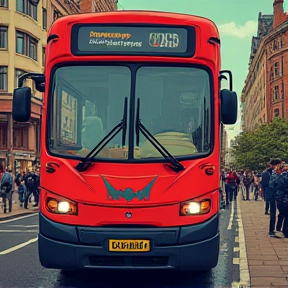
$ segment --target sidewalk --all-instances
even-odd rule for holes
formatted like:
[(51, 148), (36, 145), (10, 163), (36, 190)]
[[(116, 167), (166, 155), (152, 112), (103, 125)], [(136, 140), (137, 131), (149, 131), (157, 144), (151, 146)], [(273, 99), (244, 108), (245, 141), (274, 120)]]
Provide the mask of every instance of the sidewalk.
[[(246, 247), (248, 265), (250, 276), (251, 287), (265, 288), (268, 287), (288, 287), (288, 238), (283, 238), (282, 233), (276, 231), (276, 235), (280, 238), (273, 238), (268, 236), (269, 219), (269, 215), (264, 215), (264, 208), (265, 202), (260, 200), (256, 201), (252, 200), (248, 201), (243, 201), (239, 196), (238, 201), (240, 207)], [(249, 199), (253, 199), (252, 194)]]
[(39, 208), (37, 207), (33, 207), (32, 203), (28, 203), (28, 209), (21, 208), (19, 205), (18, 193), (14, 191), (13, 195), (13, 199), (12, 212), (4, 213), (2, 202), (2, 198), (1, 197), (0, 208), (0, 222), (6, 220), (14, 218), (18, 216), (23, 216), (28, 215), (33, 213), (37, 213), (39, 210)]

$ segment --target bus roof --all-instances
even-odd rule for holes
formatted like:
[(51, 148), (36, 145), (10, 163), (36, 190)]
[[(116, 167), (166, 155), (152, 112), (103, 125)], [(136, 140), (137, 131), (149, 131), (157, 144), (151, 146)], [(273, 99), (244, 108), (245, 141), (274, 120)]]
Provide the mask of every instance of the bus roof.
[(116, 10), (118, 11), (105, 12), (89, 13), (85, 13), (69, 15), (58, 18), (53, 24), (48, 34), (52, 34), (55, 26), (68, 24), (85, 23), (106, 23), (113, 24), (120, 23), (122, 24), (127, 23), (157, 24), (159, 23), (169, 25), (186, 25), (201, 26), (201, 30), (209, 29), (209, 34), (214, 34), (213, 37), (219, 38), (219, 33), (216, 24), (211, 20), (202, 16), (178, 13), (170, 12), (157, 11), (141, 10)]

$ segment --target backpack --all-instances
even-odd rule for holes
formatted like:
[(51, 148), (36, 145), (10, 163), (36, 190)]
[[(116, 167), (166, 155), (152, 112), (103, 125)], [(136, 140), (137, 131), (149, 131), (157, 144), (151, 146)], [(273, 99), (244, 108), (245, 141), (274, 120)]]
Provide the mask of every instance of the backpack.
[(27, 178), (26, 183), (27, 181), (26, 185), (28, 189), (33, 189), (34, 187), (34, 181), (35, 183), (34, 178), (32, 174), (30, 175), (28, 175)]
[(12, 181), (11, 176), (8, 172), (4, 172), (4, 173), (1, 180), (1, 191), (4, 192), (9, 193), (11, 191), (12, 187), (11, 183)]

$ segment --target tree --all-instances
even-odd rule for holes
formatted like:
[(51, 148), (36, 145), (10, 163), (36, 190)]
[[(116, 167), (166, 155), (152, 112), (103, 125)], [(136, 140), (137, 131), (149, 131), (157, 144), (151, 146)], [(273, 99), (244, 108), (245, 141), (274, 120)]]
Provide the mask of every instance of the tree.
[(235, 164), (237, 168), (244, 169), (248, 169), (256, 171), (262, 171), (267, 168), (268, 164), (272, 158), (280, 158), (286, 162), (288, 161), (288, 119), (283, 119), (276, 117), (271, 123), (267, 124), (263, 124), (253, 131), (246, 131), (239, 134), (235, 139), (231, 145), (231, 147), (235, 157)]

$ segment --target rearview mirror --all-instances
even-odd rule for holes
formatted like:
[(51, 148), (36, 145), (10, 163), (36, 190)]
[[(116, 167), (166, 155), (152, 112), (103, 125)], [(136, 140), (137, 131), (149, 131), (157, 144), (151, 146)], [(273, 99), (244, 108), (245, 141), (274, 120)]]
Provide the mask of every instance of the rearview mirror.
[(25, 122), (29, 121), (31, 113), (31, 88), (29, 87), (20, 87), (22, 88), (18, 88), (14, 89), (12, 107), (12, 114), (13, 120), (17, 121), (18, 122)]
[(237, 115), (238, 105), (237, 94), (234, 92), (227, 89), (222, 89), (220, 93), (221, 99), (221, 122), (228, 125), (231, 124), (235, 124), (237, 120)]

